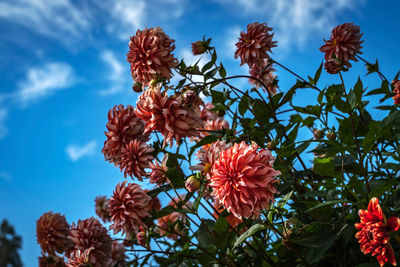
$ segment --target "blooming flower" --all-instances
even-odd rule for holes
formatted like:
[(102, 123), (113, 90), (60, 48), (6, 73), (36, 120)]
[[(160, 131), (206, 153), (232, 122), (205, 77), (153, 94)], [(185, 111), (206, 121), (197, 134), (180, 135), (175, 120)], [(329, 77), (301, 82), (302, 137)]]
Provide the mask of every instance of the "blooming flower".
[(210, 102), (204, 105), (200, 112), (200, 119), (204, 121), (211, 120), (209, 121), (213, 121), (219, 118), (219, 116), (213, 111), (211, 110), (215, 108), (215, 106)]
[[(272, 95), (275, 95), (277, 91), (277, 80), (276, 78), (277, 76), (273, 74), (276, 70), (272, 68), (268, 60), (265, 60), (263, 64), (261, 65), (253, 64), (249, 70), (249, 72), (250, 76), (255, 78), (263, 82), (264, 84), (264, 85), (258, 81), (254, 79), (249, 78), (249, 83), (253, 85), (258, 88), (261, 88), (266, 92), (267, 89)], [(267, 88), (263, 87), (265, 85)]]
[(146, 85), (153, 79), (157, 78), (157, 76), (167, 79), (172, 78), (172, 73), (171, 69), (177, 66), (178, 62), (172, 53), (175, 48), (174, 40), (169, 38), (159, 26), (155, 28), (146, 28), (143, 30), (138, 30), (135, 36), (130, 37), (129, 48), (129, 52), (127, 55), (127, 60), (130, 64), (131, 72), (133, 79)]
[(132, 177), (133, 176), (137, 177), (139, 181), (142, 181), (142, 177), (147, 175), (145, 169), (150, 167), (150, 163), (153, 159), (152, 153), (155, 149), (145, 144), (147, 143), (137, 140), (133, 140), (123, 148), (121, 152), (120, 165), (120, 169), (124, 171), (124, 177), (126, 178), (128, 175)]
[(400, 81), (398, 80), (394, 81), (392, 83), (394, 87), (393, 93), (394, 93), (393, 99), (395, 104), (400, 104)]
[[(79, 250), (76, 250), (72, 251), (68, 258), (68, 262), (66, 264), (67, 267), (88, 267), (92, 266), (90, 261), (90, 257), (93, 250), (94, 250), (94, 246), (90, 248), (83, 251)], [(102, 265), (97, 264), (96, 267), (101, 267)]]
[(65, 265), (63, 257), (55, 256), (57, 255), (50, 256), (46, 256), (42, 254), (43, 255), (38, 258), (38, 266), (41, 267), (65, 267)]
[(139, 117), (146, 121), (146, 128), (145, 133), (148, 133), (154, 130), (160, 132), (164, 137), (164, 144), (168, 144), (172, 147), (174, 138), (178, 144), (182, 138), (186, 137), (197, 136), (197, 132), (196, 129), (202, 128), (202, 122), (198, 114), (193, 107), (188, 108), (184, 105), (182, 95), (170, 96), (168, 97), (165, 92), (161, 92), (161, 84), (159, 84), (148, 88), (138, 99), (136, 112)]
[(112, 266), (116, 266), (117, 263), (124, 263), (127, 256), (125, 254), (125, 248), (122, 243), (117, 241), (113, 241), (112, 244), (111, 252)]
[(341, 63), (336, 59), (329, 59), (324, 63), (324, 67), (326, 71), (330, 74), (336, 74), (340, 72), (342, 68)]
[(276, 47), (276, 41), (272, 41), (273, 35), (274, 34), (269, 32), (272, 31), (272, 28), (268, 27), (266, 23), (259, 24), (261, 23), (255, 22), (247, 25), (247, 32), (241, 32), (239, 40), (236, 44), (237, 49), (235, 53), (235, 58), (240, 57), (241, 61), (241, 65), (245, 64), (245, 63), (251, 66), (254, 64), (261, 66), (264, 62), (264, 58), (269, 58), (267, 52), (271, 52), (271, 48)]
[(360, 246), (361, 251), (365, 254), (371, 253), (373, 256), (377, 256), (378, 261), (381, 267), (387, 262), (391, 263), (392, 265), (396, 265), (396, 261), (393, 250), (389, 242), (390, 240), (390, 232), (398, 230), (400, 223), (399, 218), (392, 217), (387, 220), (380, 206), (377, 198), (372, 198), (369, 203), (367, 210), (359, 209), (360, 223), (355, 223), (355, 227), (360, 231), (355, 234)]
[(206, 44), (202, 41), (197, 41), (191, 44), (192, 48), (192, 51), (193, 55), (200, 55), (206, 52), (207, 48), (206, 49)]
[(139, 229), (139, 227), (144, 225), (144, 219), (150, 216), (151, 211), (148, 205), (151, 199), (141, 188), (140, 185), (133, 183), (128, 183), (125, 181), (117, 185), (110, 199), (109, 206), (111, 218), (113, 223), (110, 227), (115, 234), (121, 231), (128, 234), (136, 233)]
[(139, 231), (136, 235), (137, 243), (140, 245), (144, 247), (146, 247), (146, 233), (142, 227), (141, 227)]
[(37, 220), (36, 225), (36, 231), (37, 241), (41, 248), (43, 252), (46, 252), (50, 255), (55, 255), (55, 252), (62, 253), (72, 245), (72, 244), (68, 237), (69, 233), (70, 227), (66, 220), (65, 216), (58, 213), (54, 213), (50, 212), (45, 213)]
[(166, 173), (168, 169), (166, 165), (168, 158), (168, 154), (165, 154), (161, 162), (161, 164), (159, 164), (157, 160), (154, 160), (154, 162), (150, 162), (149, 165), (151, 171), (149, 175), (149, 182), (157, 185), (160, 186), (169, 181), (168, 180)]
[(108, 199), (106, 196), (97, 196), (95, 199), (95, 211), (97, 216), (105, 223), (110, 221), (110, 217), (108, 207), (109, 200)]
[(338, 59), (344, 66), (351, 67), (350, 60), (358, 61), (356, 57), (357, 54), (363, 54), (360, 50), (362, 48), (361, 43), (364, 41), (361, 41), (362, 34), (360, 32), (360, 27), (355, 25), (352, 23), (345, 23), (335, 27), (332, 31), (331, 36), (329, 40), (324, 40), (325, 44), (320, 47), (320, 51), (325, 53), (325, 60), (327, 61), (333, 58)]
[[(148, 205), (148, 209), (150, 210), (150, 212), (156, 211), (160, 211), (161, 209), (161, 204), (159, 199), (157, 196), (153, 198), (149, 201)], [(148, 188), (143, 191), (147, 194), (147, 192), (149, 192)]]
[[(107, 231), (98, 220), (93, 217), (83, 220), (78, 220), (77, 224), (73, 223), (71, 227), (70, 238), (74, 244), (74, 259), (80, 261), (80, 260), (89, 258), (89, 263), (96, 267), (106, 266), (109, 262), (111, 255), (111, 246), (112, 240)], [(79, 265), (71, 265), (74, 266), (81, 266)]]
[(131, 141), (137, 139), (142, 141), (146, 141), (149, 139), (149, 135), (144, 133), (144, 126), (145, 124), (143, 120), (137, 117), (135, 112), (132, 106), (128, 105), (125, 108), (123, 105), (119, 105), (109, 110), (108, 115), (108, 122), (106, 125), (108, 131), (104, 133), (108, 139), (104, 142), (104, 146), (102, 150), (106, 160), (117, 165), (119, 164), (121, 150)]
[[(230, 214), (226, 217), (225, 218), (227, 222), (228, 222), (230, 226), (234, 228), (239, 224), (243, 222), (242, 220), (236, 217), (232, 214)], [(219, 204), (217, 203), (219, 202), (214, 202), (214, 206), (216, 210), (213, 214), (215, 218), (219, 219), (219, 214), (224, 211), (224, 209), (223, 205)], [(216, 212), (217, 210), (218, 212), (218, 213)]]
[(258, 145), (254, 142), (248, 146), (243, 140), (240, 144), (236, 144), (220, 153), (219, 158), (214, 164), (209, 176), (210, 184), (213, 190), (212, 195), (216, 197), (225, 208), (239, 219), (259, 216), (260, 210), (268, 208), (270, 200), (273, 203), (276, 191), (275, 184), (280, 181), (274, 177), (281, 173), (272, 167), (274, 159), (269, 150), (264, 149), (257, 151)]

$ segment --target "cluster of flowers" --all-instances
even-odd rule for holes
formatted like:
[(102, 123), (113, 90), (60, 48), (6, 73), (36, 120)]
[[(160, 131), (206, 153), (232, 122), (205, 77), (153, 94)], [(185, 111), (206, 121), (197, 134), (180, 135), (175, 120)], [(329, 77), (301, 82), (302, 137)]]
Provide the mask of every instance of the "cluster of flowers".
[[(213, 103), (204, 103), (200, 98), (197, 91), (189, 87), (177, 90), (174, 94), (168, 94), (171, 88), (162, 82), (169, 80), (179, 61), (173, 56), (174, 42), (160, 27), (138, 30), (130, 41), (127, 59), (130, 64), (131, 74), (135, 82), (133, 88), (137, 92), (142, 92), (137, 101), (136, 107), (119, 105), (109, 110), (105, 143), (102, 151), (106, 160), (119, 167), (125, 176), (135, 177), (140, 181), (146, 179), (157, 187), (169, 182), (167, 175), (168, 153), (159, 161), (154, 149), (148, 142), (152, 133), (160, 133), (163, 137), (163, 147), (179, 144), (186, 138), (197, 142), (213, 131), (218, 131), (229, 128), (229, 122), (213, 111)], [(274, 158), (269, 149), (262, 149), (255, 143), (217, 141), (201, 147), (197, 153), (198, 164), (190, 168), (194, 171), (199, 171), (199, 175), (190, 175), (186, 181), (186, 189), (191, 192), (198, 190), (200, 186), (199, 177), (204, 177), (205, 188), (203, 197), (212, 200), (216, 211), (215, 217), (225, 209), (231, 214), (226, 218), (233, 228), (245, 218), (258, 218), (262, 210), (267, 209), (273, 200), (280, 171), (273, 169)], [(125, 260), (124, 245), (112, 240), (105, 227), (94, 217), (69, 225), (63, 215), (47, 212), (37, 222), (37, 239), (44, 254), (39, 260), (41, 266), (48, 266), (53, 262), (64, 262), (60, 254), (64, 253), (68, 261), (66, 266), (109, 266)], [(151, 198), (140, 185), (124, 181), (116, 186), (112, 197), (96, 197), (96, 214), (105, 222), (111, 222), (110, 229), (115, 234), (122, 232), (128, 240), (136, 238), (137, 243), (145, 247), (150, 246), (146, 230), (155, 225), (159, 234), (175, 240), (186, 235), (185, 223), (188, 216), (178, 212), (173, 212), (153, 222), (152, 214), (162, 209), (158, 197)], [(247, 26), (247, 32), (241, 32), (235, 56), (250, 67), (250, 83), (257, 87), (262, 87), (270, 94), (276, 94), (277, 82), (269, 53), (276, 45), (271, 28), (264, 23), (252, 23)], [(360, 210), (361, 223), (355, 226), (360, 230), (357, 234), (363, 252), (376, 254), (381, 265), (386, 261), (396, 264), (389, 242), (389, 232), (399, 229), (399, 220), (395, 218), (385, 219), (376, 199), (372, 199), (367, 211)], [(361, 42), (360, 28), (349, 22), (335, 27), (331, 36), (320, 49), (325, 55), (325, 68), (328, 73), (338, 73), (346, 67), (351, 67), (349, 60), (357, 61), (356, 55), (360, 53)], [(170, 207), (191, 209), (191, 202), (182, 203), (185, 196), (178, 196), (169, 203)], [(192, 44), (193, 55), (205, 53), (209, 49), (203, 40)], [(400, 103), (400, 81), (394, 82), (396, 103)]]

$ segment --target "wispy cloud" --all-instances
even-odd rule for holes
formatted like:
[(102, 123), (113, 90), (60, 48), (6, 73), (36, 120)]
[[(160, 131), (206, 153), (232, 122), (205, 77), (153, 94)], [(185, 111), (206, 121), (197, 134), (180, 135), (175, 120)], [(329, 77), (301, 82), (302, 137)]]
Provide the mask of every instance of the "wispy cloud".
[(102, 90), (100, 92), (101, 95), (108, 95), (120, 92), (125, 89), (126, 89), (125, 86), (127, 82), (126, 75), (124, 75), (124, 70), (126, 69), (121, 63), (115, 56), (113, 52), (106, 50), (101, 53), (101, 57), (102, 61), (106, 63), (109, 69), (109, 74), (107, 75), (107, 79), (108, 79), (111, 85), (108, 89)]
[(66, 152), (68, 156), (72, 161), (76, 161), (85, 156), (93, 155), (97, 146), (97, 142), (94, 140), (92, 140), (92, 141), (82, 146), (76, 145), (68, 145), (66, 148)]
[[(91, 26), (90, 19), (91, 15), (84, 6), (78, 6), (74, 4), (69, 0), (6, 0), (1, 2), (0, 3), (0, 18), (15, 22), (28, 28), (40, 34), (50, 37), (61, 39), (65, 42), (72, 40), (77, 37), (89, 32)], [(69, 36), (68, 39), (64, 37)]]
[(5, 123), (6, 118), (7, 118), (8, 113), (7, 109), (3, 108), (0, 108), (0, 139), (4, 138), (8, 133), (8, 129)]
[(356, 5), (364, 2), (364, 0), (321, 0), (317, 1), (311, 0), (286, 0), (276, 1), (254, 0), (214, 0), (225, 5), (235, 6), (241, 9), (241, 15), (253, 18), (260, 16), (268, 18), (267, 23), (274, 28), (275, 36), (279, 46), (278, 49), (289, 50), (294, 47), (299, 48), (303, 48), (306, 42), (312, 35), (325, 33), (328, 32), (328, 38), (330, 29), (334, 27), (337, 22), (338, 18), (345, 11), (353, 10)]
[(71, 66), (65, 63), (54, 62), (52, 63), (48, 63), (43, 66), (39, 67), (35, 67), (28, 70), (27, 74), (26, 79), (18, 84), (18, 88), (16, 92), (13, 96), (16, 102), (22, 103), (23, 108), (29, 104), (47, 96), (55, 91), (65, 89), (73, 85), (76, 79), (74, 75), (74, 72)]

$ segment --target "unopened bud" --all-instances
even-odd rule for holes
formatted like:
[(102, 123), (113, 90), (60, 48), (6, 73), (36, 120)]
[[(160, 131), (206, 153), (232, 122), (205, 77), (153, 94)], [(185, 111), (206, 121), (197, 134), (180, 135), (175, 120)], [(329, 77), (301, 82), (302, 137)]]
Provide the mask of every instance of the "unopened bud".
[(207, 48), (205, 43), (202, 41), (197, 41), (193, 43), (192, 44), (192, 51), (193, 55), (200, 55), (206, 52)]
[(185, 185), (188, 191), (191, 192), (197, 191), (200, 187), (201, 183), (200, 182), (196, 177), (195, 175), (191, 175), (186, 181)]
[(267, 144), (267, 148), (270, 150), (274, 150), (276, 148), (276, 144), (275, 141), (271, 140), (273, 141), (268, 142)]
[(336, 134), (333, 132), (328, 132), (327, 134), (327, 138), (330, 140), (335, 140), (336, 138)]
[(134, 90), (132, 91), (139, 93), (143, 91), (143, 87), (142, 83), (138, 82), (135, 82), (133, 85), (132, 89)]

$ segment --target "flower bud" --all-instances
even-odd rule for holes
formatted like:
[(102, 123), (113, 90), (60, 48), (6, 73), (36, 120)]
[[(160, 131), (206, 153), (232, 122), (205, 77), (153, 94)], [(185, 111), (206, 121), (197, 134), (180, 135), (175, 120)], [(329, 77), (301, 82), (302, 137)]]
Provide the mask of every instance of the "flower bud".
[(139, 93), (143, 91), (143, 87), (142, 83), (138, 82), (135, 82), (132, 87), (132, 90), (135, 92)]
[(335, 140), (336, 138), (336, 134), (333, 132), (328, 132), (327, 134), (327, 138), (330, 140)]
[(207, 48), (205, 43), (202, 41), (197, 41), (193, 43), (192, 44), (192, 51), (193, 55), (200, 55), (206, 52)]
[(200, 182), (196, 177), (195, 175), (191, 175), (186, 181), (185, 185), (188, 191), (191, 192), (197, 191), (200, 187), (201, 183)]
[(144, 247), (146, 247), (146, 233), (142, 227), (140, 227), (140, 231), (136, 234), (137, 243), (140, 245)]
[(342, 68), (342, 66), (338, 60), (336, 59), (330, 59), (324, 63), (324, 67), (329, 74), (336, 74), (340, 72)]
[(267, 143), (267, 148), (270, 150), (274, 150), (276, 148), (276, 144), (274, 140), (271, 141)]
[(324, 135), (324, 131), (319, 129), (316, 129), (313, 131), (314, 137), (317, 141), (318, 140), (323, 138), (325, 134)]

